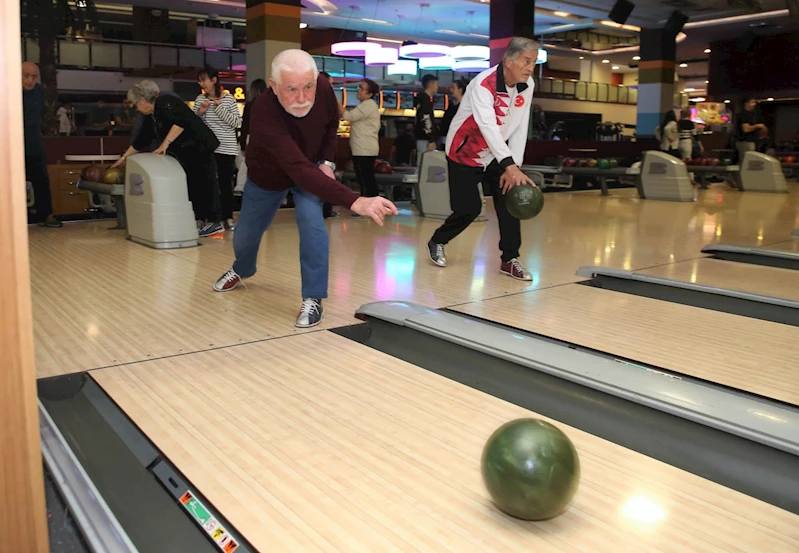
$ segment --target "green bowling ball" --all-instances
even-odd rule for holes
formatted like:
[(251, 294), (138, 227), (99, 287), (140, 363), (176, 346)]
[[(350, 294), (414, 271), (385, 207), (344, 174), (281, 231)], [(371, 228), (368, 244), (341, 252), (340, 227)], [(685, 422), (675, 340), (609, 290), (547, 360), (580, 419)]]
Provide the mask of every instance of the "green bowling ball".
[(521, 220), (531, 219), (539, 214), (543, 208), (544, 204), (544, 196), (540, 188), (532, 186), (528, 184), (512, 187), (506, 194), (506, 207), (508, 212), (514, 217)]
[(481, 468), (483, 481), (495, 505), (504, 513), (523, 520), (544, 520), (554, 518), (567, 510), (578, 489), (580, 478), (580, 464), (577, 452), (571, 441), (560, 429), (545, 421), (528, 418), (508, 422), (497, 429), (489, 438), (482, 452)]
[(609, 160), (605, 159), (598, 159), (597, 162), (597, 168), (600, 169), (605, 170), (610, 169), (611, 165)]
[(610, 162), (610, 168), (614, 169), (619, 167), (619, 163), (617, 159), (611, 159)]

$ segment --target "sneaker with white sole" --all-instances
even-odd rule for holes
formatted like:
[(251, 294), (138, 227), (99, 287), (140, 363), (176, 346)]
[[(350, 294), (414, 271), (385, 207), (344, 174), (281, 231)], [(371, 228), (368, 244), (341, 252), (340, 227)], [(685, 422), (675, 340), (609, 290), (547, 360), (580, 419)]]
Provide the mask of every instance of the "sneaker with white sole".
[(231, 231), (235, 230), (235, 224), (233, 219), (229, 218), (224, 222), (224, 226), (225, 230), (230, 231)]
[(213, 287), (216, 292), (226, 292), (234, 289), (244, 280), (232, 269), (230, 269), (216, 281)]
[(303, 301), (302, 306), (294, 326), (301, 328), (307, 328), (315, 326), (321, 322), (323, 314), (322, 299), (306, 298)]
[(221, 222), (209, 222), (202, 227), (199, 231), (199, 237), (207, 237), (219, 234), (223, 234), (225, 232), (225, 228)]
[(500, 272), (508, 275), (516, 279), (524, 281), (532, 281), (532, 276), (518, 260), (515, 258), (507, 262), (502, 262), (501, 265)]

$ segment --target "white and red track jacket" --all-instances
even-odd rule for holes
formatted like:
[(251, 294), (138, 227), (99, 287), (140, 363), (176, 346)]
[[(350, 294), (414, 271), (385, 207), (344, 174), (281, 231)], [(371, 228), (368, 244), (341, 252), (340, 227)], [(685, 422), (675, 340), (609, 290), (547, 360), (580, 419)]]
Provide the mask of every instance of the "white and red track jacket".
[(522, 165), (527, 139), (534, 85), (532, 77), (525, 83), (519, 83), (514, 87), (506, 87), (501, 63), (482, 72), (470, 82), (447, 134), (445, 151), (452, 161), (471, 167), (487, 167), (495, 158), (503, 169), (513, 164)]

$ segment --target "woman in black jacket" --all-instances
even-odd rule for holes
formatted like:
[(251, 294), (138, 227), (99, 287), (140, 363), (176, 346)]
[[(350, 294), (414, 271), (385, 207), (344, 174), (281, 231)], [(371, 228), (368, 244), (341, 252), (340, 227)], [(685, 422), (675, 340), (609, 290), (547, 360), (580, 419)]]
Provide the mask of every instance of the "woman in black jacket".
[(127, 157), (145, 149), (155, 139), (161, 144), (152, 154), (170, 154), (178, 160), (185, 171), (189, 197), (193, 207), (201, 237), (224, 233), (214, 152), (219, 145), (218, 140), (211, 129), (181, 100), (174, 96), (160, 96), (158, 87), (153, 81), (143, 81), (128, 91), (128, 98), (145, 117), (141, 129), (132, 144), (114, 166), (122, 165)]
[(451, 94), (451, 100), (447, 109), (441, 120), (439, 127), (441, 142), (446, 144), (446, 138), (449, 128), (454, 117), (458, 110), (461, 101), (465, 92), (468, 82), (464, 79), (457, 79), (451, 86), (450, 92)]

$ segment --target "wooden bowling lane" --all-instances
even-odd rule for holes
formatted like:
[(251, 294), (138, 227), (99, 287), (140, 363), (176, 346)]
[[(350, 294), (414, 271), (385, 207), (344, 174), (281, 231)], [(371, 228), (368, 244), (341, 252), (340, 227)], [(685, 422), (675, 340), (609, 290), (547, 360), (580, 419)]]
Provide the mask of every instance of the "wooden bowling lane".
[(335, 551), (572, 552), (796, 552), (799, 548), (798, 516), (552, 420), (572, 438), (581, 458), (582, 480), (571, 509), (557, 519), (536, 523), (516, 521), (501, 514), (490, 505), (479, 472), (482, 447), (492, 431), (508, 420), (536, 414), (328, 332), (320, 332), (96, 371), (90, 373), (141, 429), (253, 546), (261, 552)]
[(793, 404), (799, 406), (799, 381), (796, 377), (796, 361), (799, 357), (799, 330), (790, 326), (575, 284), (457, 306), (455, 310), (643, 363)]
[[(533, 274), (533, 283), (518, 282), (499, 273), (498, 231), (492, 207), (487, 205), (488, 222), (474, 224), (447, 247), (448, 268), (441, 269), (430, 263), (425, 244), (442, 221), (420, 218), (407, 208), (381, 228), (369, 221), (350, 219), (345, 209), (339, 218), (327, 220), (331, 241), (329, 293), (321, 329), (353, 323), (353, 312), (364, 303), (385, 300), (413, 301), (438, 308), (577, 281), (574, 268), (586, 263), (631, 270), (697, 257), (701, 247), (713, 240), (755, 246), (759, 235), (769, 244), (789, 236), (794, 228), (799, 186), (789, 195), (743, 195), (735, 191), (702, 191), (696, 204), (639, 201), (633, 189), (619, 190), (607, 198), (583, 193), (546, 194), (546, 207), (537, 218), (522, 223), (523, 243), (521, 257)], [(232, 265), (232, 232), (219, 239), (203, 239), (200, 247), (181, 250), (157, 251), (124, 240), (124, 231), (108, 230), (113, 221), (73, 223), (59, 230), (29, 227), (31, 282), (38, 377), (45, 377), (302, 333), (293, 326), (301, 300), (297, 229), (293, 210), (281, 210), (262, 242), (257, 273), (244, 287), (223, 295), (212, 292), (212, 283)], [(761, 215), (745, 217), (739, 213), (759, 210), (778, 214), (764, 223)]]
[(765, 248), (783, 251), (788, 251), (792, 252), (799, 253), (799, 237), (790, 240), (784, 241), (766, 246), (764, 246)]
[(710, 258), (700, 258), (642, 270), (636, 272), (643, 275), (664, 278), (739, 291), (799, 301), (799, 279), (793, 270), (719, 260)]

